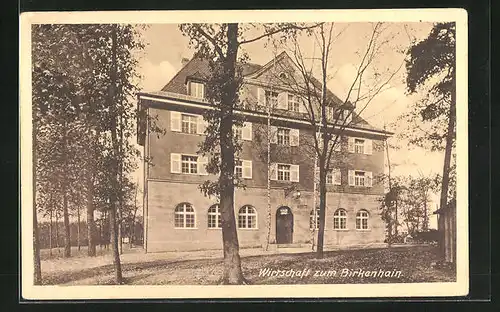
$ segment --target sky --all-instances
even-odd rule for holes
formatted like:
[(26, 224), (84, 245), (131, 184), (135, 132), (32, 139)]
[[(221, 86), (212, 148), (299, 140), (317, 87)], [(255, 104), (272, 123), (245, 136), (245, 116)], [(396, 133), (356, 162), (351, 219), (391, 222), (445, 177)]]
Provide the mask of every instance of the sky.
[[(422, 95), (407, 95), (405, 81), (404, 52), (412, 40), (420, 40), (426, 37), (432, 28), (432, 23), (414, 23), (386, 23), (382, 26), (384, 30), (379, 41), (386, 41), (378, 53), (374, 63), (382, 77), (387, 77), (389, 73), (397, 72), (390, 82), (387, 90), (377, 95), (360, 115), (372, 125), (381, 129), (385, 128), (398, 134), (399, 127), (392, 124)], [(189, 40), (182, 35), (177, 24), (152, 24), (142, 31), (143, 39), (146, 45), (145, 49), (141, 52), (138, 70), (142, 77), (139, 84), (143, 91), (158, 91), (180, 70), (182, 58), (191, 58), (194, 52), (189, 46)], [(329, 71), (332, 77), (327, 84), (330, 90), (342, 99), (346, 97), (347, 92), (355, 76), (361, 56), (365, 50), (373, 28), (373, 23), (336, 23), (334, 27), (334, 34), (338, 35), (333, 43), (329, 61)], [(443, 153), (427, 151), (421, 148), (413, 147), (393, 136), (388, 143), (401, 148), (389, 150), (393, 175), (430, 175), (442, 172)], [(250, 56), (249, 62), (263, 65), (270, 61), (274, 55), (287, 50), (287, 47), (274, 48), (265, 45), (265, 39), (243, 46), (244, 51)], [(303, 36), (298, 40), (304, 55), (314, 58), (318, 56), (314, 38)], [(374, 71), (371, 67), (366, 73), (373, 75)], [(247, 37), (253, 37), (257, 32), (250, 32)], [(143, 176), (140, 170), (136, 175)]]

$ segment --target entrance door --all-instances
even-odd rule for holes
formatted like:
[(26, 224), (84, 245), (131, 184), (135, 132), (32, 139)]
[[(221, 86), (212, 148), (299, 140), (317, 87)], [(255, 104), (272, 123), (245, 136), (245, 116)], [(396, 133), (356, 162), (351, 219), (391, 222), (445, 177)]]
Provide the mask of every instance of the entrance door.
[(293, 241), (293, 216), (292, 212), (290, 208), (285, 206), (281, 206), (283, 207), (278, 208), (276, 212), (276, 244), (291, 244)]

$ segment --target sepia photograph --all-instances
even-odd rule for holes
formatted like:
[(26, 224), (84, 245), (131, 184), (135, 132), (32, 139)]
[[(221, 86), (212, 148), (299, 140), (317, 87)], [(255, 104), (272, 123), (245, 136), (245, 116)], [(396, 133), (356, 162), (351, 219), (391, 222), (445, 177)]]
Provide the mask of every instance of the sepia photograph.
[(467, 188), (467, 12), (456, 9), (432, 10), (365, 10), (241, 11), (123, 12), (27, 13), (21, 16), (21, 199), (22, 296), (27, 299), (212, 298), (436, 296), (466, 295), (468, 291)]

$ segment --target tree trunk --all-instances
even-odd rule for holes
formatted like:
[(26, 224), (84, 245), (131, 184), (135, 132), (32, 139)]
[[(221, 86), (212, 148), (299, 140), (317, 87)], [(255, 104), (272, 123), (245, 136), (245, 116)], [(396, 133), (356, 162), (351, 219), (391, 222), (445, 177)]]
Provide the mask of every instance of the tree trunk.
[[(387, 222), (387, 244), (389, 248), (392, 246), (393, 234), (393, 226), (392, 205), (389, 205), (391, 206), (386, 208), (388, 209), (387, 214), (388, 219)], [(389, 154), (389, 148), (387, 140), (388, 139), (384, 140), (386, 149), (388, 168), (388, 179), (389, 193), (392, 197), (393, 192), (392, 188), (391, 171), (391, 164)], [(385, 124), (384, 126), (384, 130), (386, 130)]]
[(139, 186), (137, 181), (137, 183), (135, 187), (135, 190), (134, 211), (129, 231), (129, 245), (131, 249), (133, 246), (133, 241), (135, 234), (135, 224), (136, 214), (138, 209), (137, 202), (138, 186)]
[(320, 179), (319, 184), (320, 192), (319, 215), (319, 223), (318, 236), (317, 243), (316, 258), (320, 259), (323, 258), (324, 252), (324, 232), (325, 228), (326, 202), (326, 173), (324, 165), (325, 161), (319, 160), (320, 170)]
[(81, 250), (80, 233), (80, 207), (78, 204), (77, 209), (77, 246), (79, 252)]
[(396, 238), (398, 235), (398, 229), (399, 225), (398, 216), (398, 210), (399, 194), (398, 197), (395, 202), (395, 226), (394, 228)]
[[(65, 249), (64, 250), (64, 257), (71, 257), (71, 250), (70, 227), (69, 219), (68, 196), (68, 191), (67, 187), (68, 179), (68, 173), (64, 173), (65, 180), (62, 184), (63, 206), (63, 215), (64, 229), (65, 233), (64, 240)], [(63, 147), (63, 157), (65, 166), (67, 167), (67, 160), (68, 158), (67, 153), (67, 129), (66, 120), (63, 123), (64, 130)]]
[[(119, 250), (120, 254), (123, 254), (123, 162), (120, 162), (118, 168), (119, 174), (118, 172), (119, 178), (119, 194), (118, 199), (119, 199), (118, 222), (118, 230)], [(119, 119), (120, 123), (118, 128), (119, 134), (119, 144), (118, 142), (119, 149), (119, 153), (122, 157), (124, 156), (123, 145), (123, 128), (124, 126), (123, 121), (123, 117), (120, 113)]]
[(236, 64), (238, 48), (237, 35), (238, 37), (238, 24), (229, 24), (227, 30), (228, 45), (226, 58), (224, 62), (224, 69), (227, 76), (228, 80), (224, 86), (225, 90), (225, 98), (221, 105), (220, 139), (221, 161), (221, 170), (219, 179), (220, 193), (220, 202), (224, 259), (224, 270), (222, 280), (222, 284), (240, 284), (244, 283), (244, 279), (241, 268), (241, 263), (239, 253), (239, 245), (235, 219), (234, 206), (234, 150), (232, 130), (233, 124), (233, 109), (237, 88), (235, 79), (236, 71)]
[(87, 218), (87, 228), (88, 250), (88, 256), (92, 257), (96, 256), (96, 226), (95, 222), (94, 217), (95, 208), (93, 202), (93, 185), (91, 177), (87, 177), (87, 195), (86, 202), (87, 208), (86, 206)]
[(59, 214), (57, 210), (56, 211), (55, 213), (56, 217), (56, 229), (55, 227), (56, 233), (56, 248), (59, 255), (60, 253), (59, 245), (60, 247), (59, 240)]
[[(37, 216), (37, 212), (36, 205), (34, 202), (33, 207), (33, 237), (34, 259), (34, 284), (36, 285), (40, 285), (42, 281), (41, 270), (40, 254), (39, 235)], [(33, 187), (33, 194), (35, 197), (35, 187)]]
[(427, 202), (428, 196), (426, 192), (424, 195), (424, 217), (423, 230), (426, 231), (428, 230), (428, 215)]
[(95, 207), (93, 207), (92, 201), (87, 201), (87, 228), (88, 250), (88, 256), (92, 257), (96, 256), (96, 227), (94, 217), (94, 211)]
[(104, 212), (101, 216), (99, 230), (99, 240), (100, 250), (104, 249), (103, 248), (103, 239), (104, 233), (103, 229), (104, 223), (103, 217), (104, 219)]
[[(451, 157), (454, 138), (455, 120), (455, 102), (454, 89), (452, 92), (452, 102), (450, 105), (449, 119), (448, 124), (446, 140), (445, 153), (443, 169), (442, 184), (440, 199), (440, 209), (443, 218), (447, 214), (448, 206), (448, 196), (450, 175), (451, 161)], [(442, 255), (445, 259), (445, 261), (449, 261), (451, 259), (450, 254), (448, 251), (450, 243), (449, 242), (449, 238), (451, 234), (448, 229), (451, 228), (444, 226), (441, 230), (443, 236), (441, 249)]]
[(110, 108), (111, 115), (110, 126), (111, 137), (113, 149), (113, 161), (111, 169), (111, 179), (112, 187), (110, 199), (111, 202), (109, 219), (110, 227), (111, 243), (113, 255), (113, 263), (115, 270), (115, 284), (123, 284), (118, 237), (118, 231), (119, 224), (117, 218), (117, 206), (119, 198), (118, 194), (120, 185), (118, 180), (119, 176), (119, 142), (117, 136), (117, 112), (115, 100), (117, 67), (117, 32), (116, 25), (112, 25), (111, 37), (112, 41), (111, 62), (110, 85), (108, 97), (108, 104)]
[(40, 254), (40, 250), (39, 233), (37, 217), (36, 192), (36, 163), (37, 165), (36, 156), (36, 127), (33, 127), (33, 133), (32, 137), (33, 141), (32, 161), (33, 181), (32, 189), (33, 203), (33, 239), (34, 273), (34, 285), (40, 285), (42, 282), (41, 267)]
[(122, 206), (121, 199), (118, 204), (117, 223), (117, 234), (118, 246), (119, 254), (123, 254), (123, 250), (122, 227)]
[(52, 208), (49, 213), (49, 254), (51, 258), (52, 256), (52, 246), (53, 228), (53, 213)]
[(124, 283), (123, 281), (121, 265), (118, 240), (118, 235), (116, 209), (116, 200), (114, 197), (115, 203), (111, 203), (110, 216), (110, 227), (111, 243), (113, 255), (113, 263), (115, 270), (115, 283), (119, 285)]
[(64, 246), (65, 244), (64, 253), (64, 257), (71, 257), (71, 251), (70, 230), (69, 215), (68, 206), (67, 191), (65, 186), (63, 186), (63, 218), (65, 235), (64, 238)]

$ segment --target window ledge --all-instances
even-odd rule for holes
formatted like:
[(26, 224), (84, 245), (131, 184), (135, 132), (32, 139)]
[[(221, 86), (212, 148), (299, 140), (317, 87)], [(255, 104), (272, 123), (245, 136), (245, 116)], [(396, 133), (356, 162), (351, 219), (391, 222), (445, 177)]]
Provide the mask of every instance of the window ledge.
[(260, 229), (257, 228), (238, 228), (238, 230), (251, 231), (255, 231)]
[(370, 229), (356, 229), (356, 231), (363, 232), (369, 232), (372, 230)]
[(174, 229), (179, 230), (195, 230), (199, 229), (197, 227), (193, 228), (185, 227), (186, 228), (182, 227), (184, 228), (178, 227), (174, 227)]
[(350, 231), (350, 229), (333, 229), (333, 231), (344, 232)]
[(192, 133), (188, 133), (180, 131), (171, 131), (173, 132), (185, 135), (188, 135), (201, 136), (205, 134)]
[(179, 172), (181, 173), (172, 173), (175, 174), (185, 175), (194, 176), (205, 176), (209, 174), (192, 173), (185, 173)]

